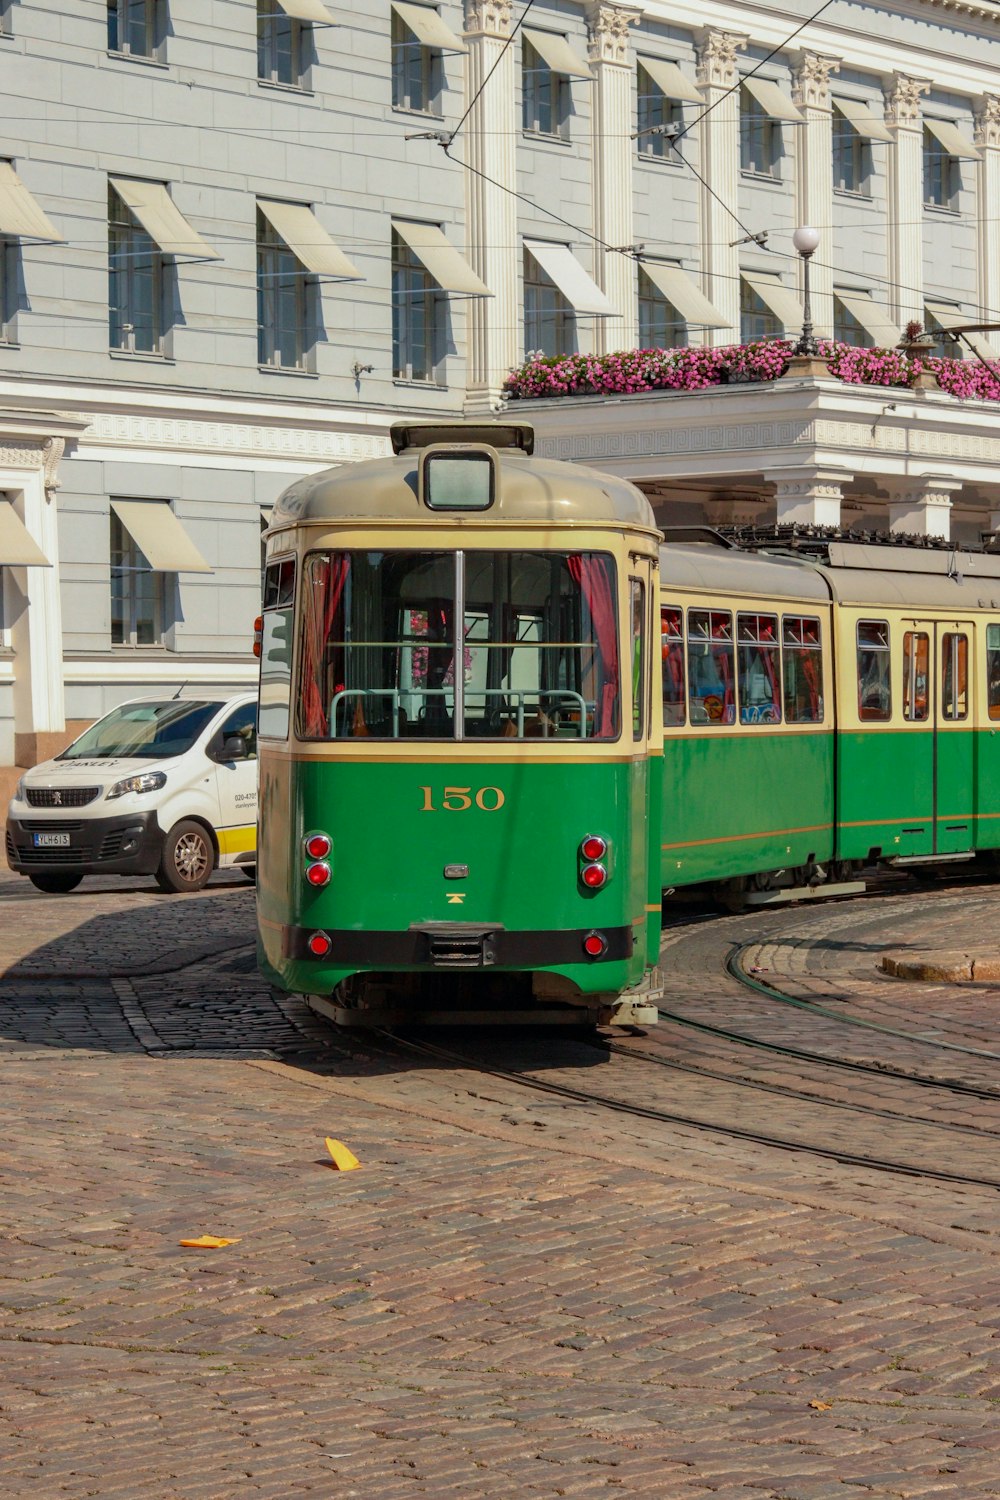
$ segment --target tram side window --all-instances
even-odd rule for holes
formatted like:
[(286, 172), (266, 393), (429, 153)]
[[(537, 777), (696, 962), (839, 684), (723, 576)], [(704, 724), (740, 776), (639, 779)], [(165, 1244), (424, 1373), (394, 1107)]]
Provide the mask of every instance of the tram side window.
[(858, 711), (860, 719), (864, 722), (889, 720), (891, 716), (891, 674), (889, 625), (886, 621), (864, 620), (857, 622)]
[(260, 696), (258, 734), (262, 738), (285, 740), (288, 736), (290, 704), (293, 617), (295, 578), (295, 560), (291, 557), (269, 563), (265, 570), (263, 594), (263, 622), (261, 644)]
[(685, 660), (683, 622), (683, 612), (679, 607), (661, 606), (661, 644), (663, 699), (663, 727), (683, 726), (685, 722)]
[(746, 724), (773, 724), (781, 722), (780, 655), (777, 615), (740, 613), (737, 617), (737, 648), (740, 722)]
[(734, 669), (732, 615), (727, 612), (690, 610), (688, 614), (688, 670), (690, 722), (694, 725), (720, 725), (735, 723)]
[(922, 632), (906, 631), (903, 640), (903, 711), (904, 719), (911, 722), (921, 722), (927, 720), (929, 713), (929, 634)]
[(645, 585), (642, 580), (632, 578), (630, 582), (632, 627), (632, 727), (634, 740), (640, 740), (644, 731), (644, 696)]
[(987, 661), (988, 713), (990, 720), (1000, 720), (1000, 624), (988, 624), (987, 629), (986, 651)]
[(819, 619), (808, 617), (782, 616), (783, 691), (785, 720), (789, 723), (817, 723), (822, 721), (823, 715), (822, 685), (823, 681), (821, 627)]
[(968, 715), (968, 637), (965, 633), (945, 632), (942, 639), (942, 685), (941, 712), (944, 719), (954, 721), (966, 719)]

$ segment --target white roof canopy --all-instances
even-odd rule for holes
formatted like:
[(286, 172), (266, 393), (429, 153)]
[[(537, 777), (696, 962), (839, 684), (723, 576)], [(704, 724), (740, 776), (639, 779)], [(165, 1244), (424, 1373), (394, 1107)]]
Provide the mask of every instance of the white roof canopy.
[(897, 325), (892, 321), (884, 307), (874, 301), (870, 292), (834, 286), (834, 295), (870, 336), (877, 347), (893, 348), (899, 342), (900, 331)]
[(167, 501), (146, 501), (124, 500), (111, 498), (111, 507), (144, 555), (154, 572), (192, 572), (209, 573), (213, 571), (191, 540)]
[(54, 243), (65, 243), (64, 239), (53, 226), (16, 173), (10, 162), (0, 162), (0, 233), (15, 237), (47, 241)]
[(277, 0), (280, 7), (289, 16), (302, 21), (312, 22), (324, 25), (331, 25), (335, 24), (332, 17), (322, 0)]
[(703, 98), (692, 80), (688, 79), (676, 62), (645, 56), (639, 56), (638, 62), (665, 96), (670, 100), (703, 103)]
[(768, 273), (751, 271), (742, 271), (741, 276), (782, 324), (786, 331), (798, 332), (801, 328), (804, 318), (803, 308), (796, 295), (784, 286), (776, 276)]
[(729, 327), (729, 319), (718, 310), (700, 290), (694, 281), (680, 266), (651, 260), (640, 260), (640, 267), (687, 324), (706, 328)]
[(589, 64), (575, 52), (565, 36), (528, 27), (522, 27), (522, 35), (530, 43), (553, 72), (572, 77), (592, 79), (593, 74)]
[(402, 238), (438, 284), (444, 291), (469, 296), (488, 297), (494, 295), (460, 253), (451, 244), (438, 226), (423, 222), (398, 219), (392, 219), (393, 230)]
[(799, 123), (803, 123), (803, 116), (790, 97), (774, 82), (756, 77), (744, 77), (741, 82), (761, 106), (766, 114), (773, 119)]
[[(971, 322), (986, 321), (973, 314), (967, 314), (953, 304), (945, 304), (929, 301), (925, 305), (925, 311), (945, 330), (962, 326)], [(981, 358), (991, 361), (1000, 360), (1000, 353), (982, 332), (967, 331), (962, 336)], [(960, 339), (955, 346), (956, 355), (964, 351), (968, 346)]]
[(51, 566), (50, 561), (39, 548), (16, 513), (11, 503), (5, 499), (0, 499), (0, 566)]
[(946, 154), (956, 158), (979, 159), (980, 151), (965, 137), (957, 126), (951, 122), (925, 116), (923, 122), (926, 128), (942, 147)]
[(130, 211), (164, 254), (177, 258), (204, 260), (222, 259), (221, 254), (210, 246), (191, 226), (174, 204), (165, 185), (160, 183), (111, 176), (111, 185)]
[(846, 118), (857, 133), (865, 139), (892, 142), (894, 138), (893, 134), (882, 120), (864, 104), (857, 100), (835, 96), (832, 101), (836, 109)]
[(616, 311), (604, 293), (581, 265), (567, 245), (529, 239), (524, 239), (524, 247), (560, 290), (577, 314), (591, 316), (616, 316)]
[(267, 221), (307, 270), (315, 274), (341, 280), (364, 280), (362, 275), (335, 243), (308, 206), (276, 200), (258, 199), (257, 206)]
[(405, 3), (401, 0), (393, 0), (392, 9), (423, 45), (444, 51), (466, 53), (468, 48), (446, 24), (436, 10), (428, 5)]

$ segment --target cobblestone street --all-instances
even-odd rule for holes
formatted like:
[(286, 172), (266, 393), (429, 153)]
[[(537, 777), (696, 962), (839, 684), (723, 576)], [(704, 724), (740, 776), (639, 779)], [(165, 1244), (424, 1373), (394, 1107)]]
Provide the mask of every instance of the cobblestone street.
[[(995, 985), (910, 984), (878, 973), (881, 950), (983, 948), (1000, 915), (1000, 892), (984, 885), (734, 916), (680, 918), (667, 934), (669, 1020), (610, 1052), (566, 1036), (449, 1036), (438, 1059), (335, 1032), (300, 1003), (273, 997), (253, 964), (253, 889), (238, 876), (219, 875), (199, 896), (164, 897), (150, 881), (88, 881), (70, 896), (45, 897), (5, 871), (0, 877), (0, 1056), (4, 1153), (0, 1494), (6, 1497), (371, 1497), (654, 1496), (661, 1500), (1000, 1496), (1000, 1197), (996, 1188), (1000, 1102)], [(646, 1120), (528, 1086), (552, 1083), (649, 1107)], [(735, 943), (750, 977), (780, 988), (793, 1004), (743, 987), (722, 966)], [(360, 1172), (332, 1171), (323, 1137), (343, 1140), (362, 1162)], [(796, 1144), (794, 1151), (724, 1133), (733, 1124)], [(204, 1233), (234, 1240), (215, 1251), (178, 1245)], [(753, 1038), (741, 1053), (695, 1024)], [(823, 1143), (864, 1159), (852, 1166), (807, 1149)], [(867, 1075), (823, 1068), (824, 1057), (873, 1067)], [(864, 1164), (880, 1153), (901, 1163), (898, 1172)]]

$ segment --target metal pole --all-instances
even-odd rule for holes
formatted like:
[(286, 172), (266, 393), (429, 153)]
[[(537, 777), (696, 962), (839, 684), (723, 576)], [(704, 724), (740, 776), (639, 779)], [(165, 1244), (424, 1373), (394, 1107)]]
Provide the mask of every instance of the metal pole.
[(818, 347), (813, 330), (810, 291), (810, 264), (811, 252), (801, 253), (804, 270), (803, 325), (801, 335), (794, 349), (795, 354), (800, 355), (815, 356), (818, 352)]

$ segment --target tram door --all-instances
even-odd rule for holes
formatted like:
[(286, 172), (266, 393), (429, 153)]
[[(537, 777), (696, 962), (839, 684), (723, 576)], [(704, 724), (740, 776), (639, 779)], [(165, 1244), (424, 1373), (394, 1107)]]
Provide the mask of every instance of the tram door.
[(929, 733), (920, 736), (919, 775), (933, 810), (933, 853), (944, 854), (971, 851), (975, 845), (974, 833), (973, 666), (974, 632), (971, 622), (911, 621), (903, 639), (903, 710), (906, 721), (924, 725)]

